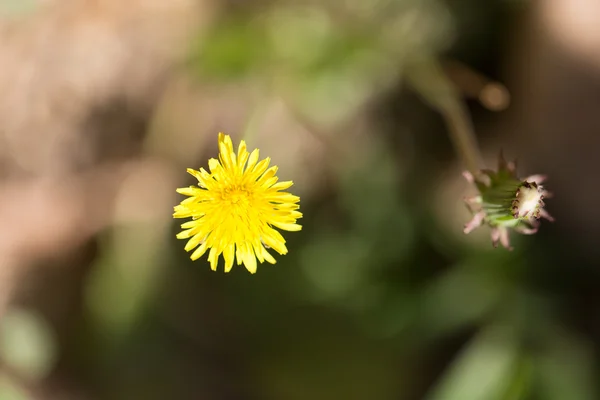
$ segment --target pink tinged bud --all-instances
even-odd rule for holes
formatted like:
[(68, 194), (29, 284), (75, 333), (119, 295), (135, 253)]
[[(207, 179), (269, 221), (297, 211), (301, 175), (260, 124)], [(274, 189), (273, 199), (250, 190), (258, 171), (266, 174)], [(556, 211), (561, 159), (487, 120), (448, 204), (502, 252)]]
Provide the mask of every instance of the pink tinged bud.
[(517, 173), (516, 172), (517, 165), (516, 162), (509, 162), (507, 165), (507, 170), (513, 174)]
[(522, 225), (520, 225), (515, 228), (515, 230), (518, 232), (525, 235), (532, 235), (538, 232), (538, 228), (537, 226), (530, 228), (526, 227)]
[(463, 202), (464, 201), (467, 208), (471, 213), (476, 213), (477, 209), (481, 207), (481, 200), (482, 200), (480, 196), (469, 196), (471, 197), (467, 197), (463, 198)]
[(468, 233), (484, 223), (492, 228), (491, 236), (494, 247), (500, 245), (512, 251), (509, 241), (509, 230), (514, 230), (520, 233), (530, 235), (536, 233), (540, 224), (539, 219), (544, 218), (550, 221), (554, 220), (545, 209), (544, 199), (551, 197), (551, 193), (547, 192), (541, 184), (547, 177), (543, 175), (532, 175), (523, 180), (518, 178), (516, 174), (516, 163), (507, 162), (500, 153), (497, 172), (489, 170), (482, 170), (475, 174), (464, 173), (465, 178), (478, 189), (478, 195), (465, 199), (467, 207), (473, 214), (472, 220), (465, 225), (464, 232)]
[(541, 208), (540, 211), (540, 215), (541, 217), (546, 219), (551, 222), (554, 222), (555, 220), (545, 209)]
[(503, 247), (510, 251), (514, 250), (510, 245), (509, 237), (508, 233), (508, 229), (501, 227), (494, 227), (491, 233), (492, 241), (492, 245), (496, 248), (498, 245), (498, 243), (501, 243)]
[(473, 176), (470, 172), (466, 171), (463, 172), (463, 177), (471, 184), (473, 184), (475, 181)]
[(524, 181), (530, 182), (534, 182), (539, 185), (540, 184), (544, 182), (547, 178), (547, 176), (546, 175), (536, 174), (534, 175), (532, 175), (525, 178)]
[(464, 228), (464, 233), (467, 234), (471, 232), (478, 227), (481, 226), (485, 218), (485, 212), (482, 211), (477, 213), (473, 216), (472, 220), (467, 223)]

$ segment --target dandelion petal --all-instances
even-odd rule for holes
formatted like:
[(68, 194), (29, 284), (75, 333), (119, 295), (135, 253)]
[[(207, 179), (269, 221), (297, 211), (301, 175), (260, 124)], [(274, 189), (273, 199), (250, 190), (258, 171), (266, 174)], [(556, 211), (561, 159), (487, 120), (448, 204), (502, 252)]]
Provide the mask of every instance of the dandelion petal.
[(176, 235), (180, 239), (189, 239), (184, 250), (189, 251), (194, 250), (189, 258), (196, 261), (208, 251), (208, 261), (212, 270), (217, 270), (220, 256), (224, 258), (224, 272), (230, 272), (235, 261), (237, 265), (243, 264), (250, 273), (255, 273), (257, 269), (257, 261), (275, 264), (276, 260), (267, 250), (264, 245), (268, 246), (282, 255), (288, 253), (283, 236), (273, 227), (288, 231), (299, 231), (302, 227), (295, 222), (303, 216), (298, 210), (299, 197), (283, 191), (293, 185), (292, 181), (278, 182), (276, 165), (269, 168), (270, 159), (266, 158), (259, 162), (259, 153), (257, 149), (249, 153), (243, 140), (239, 145), (236, 155), (231, 137), (219, 132), (218, 140), (219, 156), (208, 160), (208, 171), (187, 169), (198, 181), (198, 187), (179, 188), (177, 192), (188, 197), (175, 207), (173, 217), (178, 218), (193, 218), (182, 225), (183, 231)]

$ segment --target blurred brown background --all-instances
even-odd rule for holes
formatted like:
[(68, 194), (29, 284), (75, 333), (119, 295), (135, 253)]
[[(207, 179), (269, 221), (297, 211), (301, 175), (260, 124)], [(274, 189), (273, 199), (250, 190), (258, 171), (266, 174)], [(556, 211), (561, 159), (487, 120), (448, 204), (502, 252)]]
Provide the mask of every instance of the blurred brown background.
[[(599, 284), (600, 192), (596, 175), (600, 169), (600, 3), (594, 0), (331, 0), (327, 1), (105, 0), (0, 0), (0, 399), (140, 399), (343, 400), (361, 399), (494, 400), (513, 399), (585, 400), (599, 398), (600, 303)], [(172, 220), (172, 207), (181, 200), (174, 189), (194, 183), (184, 168), (200, 168), (215, 154), (218, 131), (226, 132), (273, 159), (283, 180), (294, 180), (293, 193), (300, 195), (303, 231), (285, 235), (290, 253), (252, 275), (237, 267), (229, 274), (211, 272), (205, 258), (192, 263), (175, 237), (179, 221)], [(546, 204), (556, 223), (544, 223), (537, 236), (513, 236), (514, 252), (491, 248), (488, 229), (464, 237), (461, 226), (470, 218), (461, 199), (471, 191), (461, 175), (462, 166), (448, 137), (448, 128), (435, 108), (436, 80), (429, 80), (431, 93), (423, 93), (407, 80), (423, 62), (439, 62), (463, 96), (489, 167), (500, 149), (519, 162), (521, 176), (544, 172), (554, 196)]]

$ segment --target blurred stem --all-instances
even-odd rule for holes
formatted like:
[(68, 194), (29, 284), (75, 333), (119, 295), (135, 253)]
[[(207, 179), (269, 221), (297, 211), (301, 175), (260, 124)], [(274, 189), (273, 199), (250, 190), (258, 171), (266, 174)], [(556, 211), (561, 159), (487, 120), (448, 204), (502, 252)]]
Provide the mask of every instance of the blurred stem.
[(480, 152), (478, 148), (470, 119), (466, 108), (462, 102), (457, 101), (456, 104), (440, 110), (444, 118), (449, 130), (451, 140), (452, 140), (456, 150), (463, 161), (467, 169), (473, 176), (477, 176), (482, 165)]
[(406, 75), (409, 82), (422, 97), (433, 107), (441, 113), (448, 127), (449, 133), (455, 149), (468, 171), (477, 176), (482, 164), (482, 157), (478, 147), (471, 120), (465, 105), (456, 87), (444, 72), (439, 62), (432, 56), (415, 62), (407, 68)]
[(494, 81), (464, 64), (457, 61), (453, 60), (443, 63), (444, 70), (449, 79), (457, 86), (465, 97), (476, 99), (485, 107), (491, 111), (501, 111), (507, 108), (510, 102), (510, 94), (507, 88), (500, 82)]

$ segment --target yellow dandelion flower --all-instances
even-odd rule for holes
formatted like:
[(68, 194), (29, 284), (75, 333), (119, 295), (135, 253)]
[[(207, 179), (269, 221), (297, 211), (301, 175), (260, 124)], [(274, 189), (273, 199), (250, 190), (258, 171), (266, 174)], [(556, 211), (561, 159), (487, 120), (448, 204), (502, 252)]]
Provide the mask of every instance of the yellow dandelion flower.
[(260, 263), (265, 261), (274, 264), (275, 260), (265, 247), (271, 248), (282, 255), (287, 253), (284, 237), (273, 227), (289, 231), (299, 231), (302, 227), (295, 222), (303, 216), (298, 210), (299, 197), (282, 191), (292, 186), (292, 181), (278, 182), (276, 165), (269, 168), (270, 157), (259, 162), (259, 149), (248, 153), (245, 141), (240, 142), (237, 155), (234, 151), (231, 137), (222, 133), (218, 135), (219, 159), (210, 159), (208, 163), (210, 173), (203, 168), (199, 170), (187, 169), (198, 181), (198, 186), (177, 189), (178, 193), (189, 196), (174, 208), (174, 218), (193, 218), (181, 225), (183, 231), (176, 236), (180, 239), (189, 239), (185, 247), (186, 252), (196, 248), (191, 255), (191, 260), (196, 260), (210, 249), (208, 257), (212, 270), (216, 270), (219, 257), (222, 253), (225, 261), (225, 272), (231, 271), (235, 257), (238, 265), (244, 264), (249, 272), (255, 273), (257, 268), (257, 258)]

